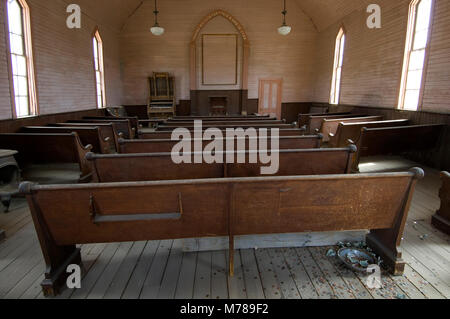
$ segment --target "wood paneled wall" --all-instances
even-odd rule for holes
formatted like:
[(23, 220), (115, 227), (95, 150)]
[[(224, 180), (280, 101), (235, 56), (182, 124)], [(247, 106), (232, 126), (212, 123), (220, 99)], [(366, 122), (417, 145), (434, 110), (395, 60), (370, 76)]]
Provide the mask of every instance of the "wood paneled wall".
[[(98, 25), (103, 41), (104, 49), (107, 104), (112, 106), (121, 104), (122, 88), (120, 77), (119, 40), (119, 31), (107, 25), (103, 25), (97, 22), (95, 16), (83, 11), (81, 29), (68, 29), (66, 25), (67, 14), (65, 9), (70, 2), (54, 0), (27, 0), (31, 14), (31, 26), (38, 99), (41, 115), (92, 109), (96, 108), (95, 76), (93, 62), (92, 36), (94, 29)], [(6, 47), (4, 22), (6, 1), (1, 0), (0, 5), (0, 21), (1, 25), (0, 34), (0, 119), (11, 119), (10, 87), (8, 76)], [(109, 9), (105, 8), (105, 15)]]
[[(364, 9), (355, 11), (336, 23), (319, 33), (317, 41), (316, 60), (316, 75), (313, 101), (318, 102), (329, 102), (335, 43), (336, 36), (340, 27), (344, 26), (346, 30), (346, 42), (342, 78), (340, 104), (393, 108), (397, 108), (405, 45), (408, 11), (410, 0), (381, 0), (377, 2), (382, 8), (382, 29), (369, 29), (366, 25), (367, 14)], [(450, 2), (446, 0), (435, 0), (436, 4), (428, 68), (425, 82), (423, 111), (450, 113), (450, 92), (449, 88), (450, 74)]]
[(146, 104), (148, 95), (147, 78), (153, 71), (168, 71), (176, 77), (177, 99), (190, 100), (189, 69), (189, 44), (196, 26), (203, 18), (216, 9), (223, 9), (235, 17), (243, 26), (248, 36), (250, 44), (249, 73), (249, 98), (258, 98), (258, 79), (266, 77), (283, 78), (283, 102), (312, 101), (315, 43), (317, 31), (309, 17), (292, 2), (288, 17), (289, 24), (293, 27), (293, 33), (286, 37), (277, 34), (277, 28), (281, 25), (282, 17), (280, 13), (282, 9), (282, 1), (252, 0), (230, 0), (226, 1), (218, 0), (201, 1), (197, 0), (166, 0), (159, 2), (159, 22), (166, 30), (163, 37), (152, 36), (148, 31), (152, 23), (153, 2), (147, 0), (128, 21), (121, 35), (121, 56), (124, 73), (124, 104)]

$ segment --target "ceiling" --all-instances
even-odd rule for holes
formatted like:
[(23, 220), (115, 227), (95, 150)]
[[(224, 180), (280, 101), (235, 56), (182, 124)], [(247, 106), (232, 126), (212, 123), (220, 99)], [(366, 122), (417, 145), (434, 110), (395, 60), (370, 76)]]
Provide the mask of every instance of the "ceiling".
[[(320, 32), (354, 11), (361, 9), (371, 1), (365, 0), (287, 0), (288, 9), (293, 6), (302, 11), (311, 18), (313, 23)], [(120, 30), (134, 12), (139, 9), (143, 2), (152, 1), (154, 0), (78, 0), (78, 4), (80, 4), (84, 12), (90, 16), (95, 17), (102, 23), (114, 28)], [(63, 0), (69, 3), (70, 0)], [(266, 0), (270, 2), (275, 0)], [(184, 0), (176, 0), (179, 1), (186, 1)]]

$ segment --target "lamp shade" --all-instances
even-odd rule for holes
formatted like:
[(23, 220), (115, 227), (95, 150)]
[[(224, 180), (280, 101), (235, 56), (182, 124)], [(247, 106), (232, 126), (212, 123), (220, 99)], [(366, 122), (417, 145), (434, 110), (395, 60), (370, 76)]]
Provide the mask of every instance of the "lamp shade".
[(290, 26), (284, 25), (279, 28), (278, 29), (278, 33), (285, 36), (289, 34), (291, 32), (292, 28)]
[(150, 30), (152, 33), (153, 34), (157, 36), (162, 36), (160, 35), (164, 34), (164, 30), (165, 32), (164, 28), (163, 28), (159, 26), (153, 26)]

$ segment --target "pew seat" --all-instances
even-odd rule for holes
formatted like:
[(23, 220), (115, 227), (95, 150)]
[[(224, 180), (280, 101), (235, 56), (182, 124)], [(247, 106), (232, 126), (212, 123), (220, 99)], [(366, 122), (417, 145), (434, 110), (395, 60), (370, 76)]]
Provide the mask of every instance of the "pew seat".
[[(419, 125), (395, 127), (371, 128), (363, 127), (357, 146), (357, 151), (353, 165), (353, 171), (357, 172), (360, 161), (362, 157), (376, 156), (381, 155), (397, 155), (408, 152), (421, 152), (435, 149), (440, 143), (444, 131), (445, 125), (435, 124), (437, 125)], [(354, 141), (349, 142), (354, 143)]]
[(45, 277), (41, 285), (45, 296), (56, 296), (65, 285), (68, 274), (65, 269), (71, 264), (82, 264), (80, 249), (75, 245), (82, 244), (229, 236), (229, 275), (234, 276), (234, 237), (241, 235), (335, 231), (368, 229), (370, 233), (366, 236), (366, 242), (383, 260), (383, 264), (395, 275), (402, 275), (405, 265), (400, 247), (401, 240), (416, 182), (425, 175), (421, 169), (416, 168), (408, 172), (376, 174), (233, 178), (95, 184), (41, 186), (26, 182), (21, 184), (20, 190), (27, 198), (46, 263)]
[(73, 132), (56, 134), (46, 133), (18, 133), (0, 134), (0, 148), (13, 149), (18, 151), (16, 158), (20, 168), (23, 172), (23, 176), (32, 181), (37, 181), (41, 183), (68, 183), (89, 182), (92, 176), (92, 166), (90, 162), (86, 160), (86, 154), (93, 150), (91, 145), (83, 146), (79, 138), (78, 134)]

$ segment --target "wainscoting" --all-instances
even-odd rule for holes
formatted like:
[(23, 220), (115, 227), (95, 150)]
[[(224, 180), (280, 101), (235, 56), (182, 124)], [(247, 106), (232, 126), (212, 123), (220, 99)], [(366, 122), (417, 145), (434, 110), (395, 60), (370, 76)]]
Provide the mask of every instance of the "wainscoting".
[(0, 121), (0, 133), (7, 133), (18, 132), (21, 127), (26, 126), (44, 126), (51, 123), (60, 123), (65, 122), (69, 120), (74, 120), (81, 119), (85, 116), (105, 116), (105, 109), (91, 109), (93, 110), (88, 110), (72, 112), (53, 114), (45, 115), (34, 117), (22, 118), (18, 119), (4, 120)]

